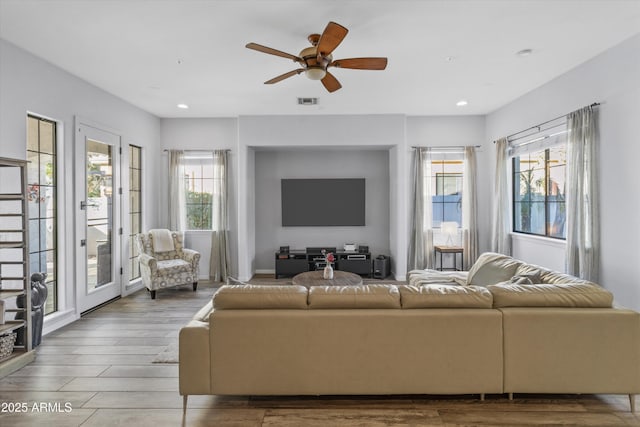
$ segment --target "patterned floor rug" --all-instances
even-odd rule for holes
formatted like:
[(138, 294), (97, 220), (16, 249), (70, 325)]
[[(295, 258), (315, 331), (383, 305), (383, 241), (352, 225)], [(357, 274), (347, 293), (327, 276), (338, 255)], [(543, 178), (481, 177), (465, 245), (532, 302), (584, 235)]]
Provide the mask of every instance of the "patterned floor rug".
[(151, 363), (159, 363), (174, 364), (179, 363), (179, 358), (178, 343), (176, 342), (171, 344), (170, 344), (153, 359)]

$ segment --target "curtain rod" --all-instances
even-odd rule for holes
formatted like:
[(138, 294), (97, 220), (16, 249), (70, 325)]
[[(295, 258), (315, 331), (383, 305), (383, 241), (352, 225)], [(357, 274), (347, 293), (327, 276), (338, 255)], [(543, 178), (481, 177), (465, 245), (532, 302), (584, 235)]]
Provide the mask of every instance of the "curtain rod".
[(467, 147), (470, 147), (481, 148), (481, 145), (470, 145), (468, 146), (440, 146), (436, 147), (424, 146), (411, 146), (411, 149), (426, 148), (431, 148), (439, 150), (440, 149), (463, 149)]
[[(549, 123), (567, 116), (565, 114), (546, 121), (539, 124), (520, 131), (507, 136), (507, 140), (509, 140), (515, 136), (520, 134), (534, 129), (538, 129), (542, 126)], [(591, 104), (590, 103), (589, 107), (596, 107), (600, 105), (600, 103), (599, 102), (595, 102)], [(494, 141), (495, 144), (498, 141)]]
[[(233, 151), (230, 149), (223, 149), (221, 150), (180, 150), (178, 151), (191, 152), (211, 152), (213, 153), (215, 151)], [(172, 151), (172, 149), (164, 149), (163, 152), (167, 152)]]

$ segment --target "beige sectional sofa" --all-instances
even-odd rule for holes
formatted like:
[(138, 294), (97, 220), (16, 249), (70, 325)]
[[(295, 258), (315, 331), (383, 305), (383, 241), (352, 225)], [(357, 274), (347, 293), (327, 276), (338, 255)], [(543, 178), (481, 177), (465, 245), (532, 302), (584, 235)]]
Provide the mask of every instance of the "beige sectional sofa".
[(388, 284), (334, 287), (227, 285), (220, 288), (209, 303), (180, 331), (179, 382), (185, 405), (189, 394), (252, 395), (328, 395), (451, 394), (520, 393), (628, 393), (633, 411), (634, 394), (640, 392), (640, 313), (612, 307), (612, 294), (596, 284), (527, 264), (506, 256), (488, 253), (481, 256), (468, 273), (446, 274), (427, 270), (411, 272), (406, 287)]

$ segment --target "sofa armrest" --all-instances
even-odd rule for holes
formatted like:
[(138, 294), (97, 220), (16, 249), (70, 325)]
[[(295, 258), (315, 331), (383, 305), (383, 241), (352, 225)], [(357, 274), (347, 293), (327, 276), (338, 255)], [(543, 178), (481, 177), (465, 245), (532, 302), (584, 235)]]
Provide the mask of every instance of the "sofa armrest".
[(141, 268), (145, 268), (149, 270), (150, 274), (153, 275), (156, 273), (157, 269), (157, 260), (149, 255), (147, 254), (142, 253), (138, 255), (138, 259), (140, 263)]
[(210, 340), (209, 327), (209, 322), (205, 322), (197, 320), (191, 320), (187, 325), (180, 330), (179, 337), (179, 391), (180, 395), (203, 394), (211, 394), (210, 380), (211, 376), (210, 367), (211, 360), (209, 338)]

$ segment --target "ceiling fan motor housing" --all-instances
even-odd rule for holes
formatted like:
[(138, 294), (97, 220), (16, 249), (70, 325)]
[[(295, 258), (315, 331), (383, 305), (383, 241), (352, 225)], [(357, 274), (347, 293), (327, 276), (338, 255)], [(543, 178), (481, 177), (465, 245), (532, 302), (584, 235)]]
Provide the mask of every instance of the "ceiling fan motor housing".
[(305, 72), (308, 78), (315, 80), (321, 80), (326, 74), (327, 66), (332, 62), (332, 55), (322, 56), (318, 57), (316, 46), (311, 46), (302, 50), (299, 55), (304, 60)]

